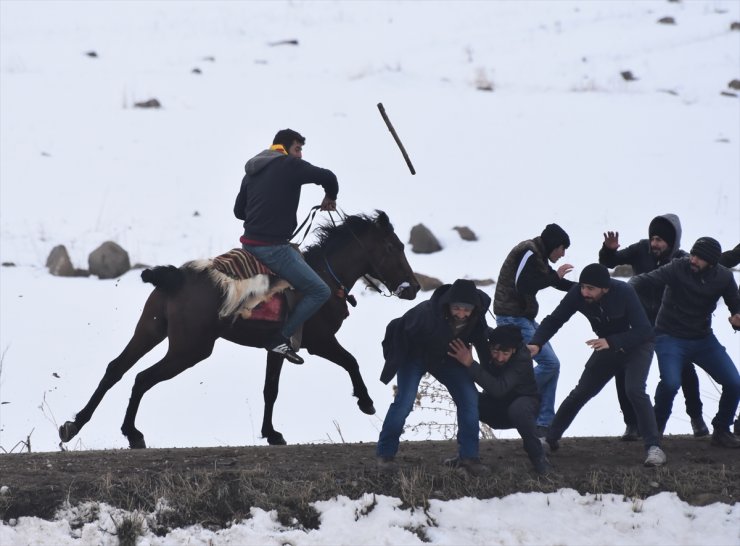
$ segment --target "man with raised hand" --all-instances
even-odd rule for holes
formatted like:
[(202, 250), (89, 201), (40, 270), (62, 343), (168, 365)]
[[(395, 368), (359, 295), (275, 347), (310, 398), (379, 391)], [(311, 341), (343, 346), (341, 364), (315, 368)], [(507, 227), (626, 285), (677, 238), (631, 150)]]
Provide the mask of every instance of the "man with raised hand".
[[(618, 265), (630, 265), (635, 276), (655, 269), (668, 263), (673, 259), (688, 256), (686, 252), (680, 249), (682, 230), (678, 215), (669, 213), (654, 217), (648, 225), (648, 237), (619, 250), (619, 232), (609, 231), (604, 234), (604, 241), (599, 253), (599, 263), (613, 269)], [(685, 402), (686, 412), (689, 416), (694, 436), (699, 437), (708, 435), (709, 431), (702, 414), (703, 407), (700, 396), (699, 381), (694, 365), (690, 362), (682, 369), (681, 384)], [(625, 393), (623, 373), (618, 372), (615, 378), (615, 385), (626, 428), (620, 439), (627, 441), (638, 440), (640, 436), (634, 411)], [(663, 289), (654, 289), (642, 295), (638, 294), (650, 321), (654, 325), (661, 302)]]

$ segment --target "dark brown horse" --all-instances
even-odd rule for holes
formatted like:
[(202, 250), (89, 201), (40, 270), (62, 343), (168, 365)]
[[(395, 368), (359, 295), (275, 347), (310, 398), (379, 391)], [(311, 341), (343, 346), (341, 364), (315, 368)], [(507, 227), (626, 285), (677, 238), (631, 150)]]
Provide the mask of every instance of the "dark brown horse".
[[(58, 429), (62, 442), (69, 442), (90, 419), (104, 396), (134, 364), (163, 340), (169, 337), (169, 348), (162, 360), (137, 374), (121, 429), (131, 448), (146, 448), (144, 436), (135, 426), (136, 415), (143, 395), (156, 384), (171, 379), (211, 355), (216, 340), (220, 337), (241, 345), (261, 348), (273, 335), (281, 323), (270, 321), (218, 316), (226, 295), (205, 269), (194, 267), (192, 262), (180, 267), (158, 267), (143, 271), (142, 278), (156, 287), (147, 300), (133, 336), (121, 354), (109, 364), (103, 377), (88, 403), (75, 417), (74, 421), (67, 421)], [(325, 225), (317, 228), (318, 242), (304, 253), (304, 258), (332, 289), (333, 295), (314, 316), (304, 324), (301, 347), (338, 365), (348, 371), (359, 408), (366, 414), (375, 414), (374, 406), (360, 372), (357, 360), (337, 340), (335, 335), (348, 315), (347, 292), (362, 276), (369, 275), (378, 280), (402, 299), (414, 299), (420, 287), (404, 254), (404, 246), (395, 233), (387, 215), (380, 210), (373, 217), (362, 215), (347, 216), (339, 225)], [(273, 428), (272, 419), (284, 357), (268, 352), (264, 391), (265, 408), (261, 432), (270, 444), (286, 444), (282, 434)]]

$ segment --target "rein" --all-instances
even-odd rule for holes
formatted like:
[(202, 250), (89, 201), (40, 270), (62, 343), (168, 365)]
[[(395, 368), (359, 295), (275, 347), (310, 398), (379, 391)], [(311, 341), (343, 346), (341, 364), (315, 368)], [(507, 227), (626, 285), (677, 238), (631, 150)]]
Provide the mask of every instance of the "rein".
[(306, 230), (300, 242), (296, 243), (298, 247), (304, 242), (309, 232), (312, 225), (317, 212), (321, 207), (318, 205), (312, 207), (309, 212), (307, 216), (301, 224), (302, 225), (298, 226), (291, 236), (289, 240), (292, 240), (301, 230), (307, 223)]

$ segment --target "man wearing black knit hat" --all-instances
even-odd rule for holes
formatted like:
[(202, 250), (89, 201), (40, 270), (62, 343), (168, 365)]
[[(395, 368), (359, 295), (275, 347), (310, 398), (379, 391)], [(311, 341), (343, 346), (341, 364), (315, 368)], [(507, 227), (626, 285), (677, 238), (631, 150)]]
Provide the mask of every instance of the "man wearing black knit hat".
[(664, 287), (662, 302), (656, 321), (656, 352), (661, 376), (655, 393), (655, 411), (659, 429), (664, 430), (671, 412), (674, 398), (680, 386), (682, 370), (686, 362), (695, 362), (723, 387), (717, 413), (713, 419), (712, 445), (740, 449), (740, 440), (730, 430), (740, 399), (740, 375), (735, 365), (712, 331), (711, 321), (718, 302), (722, 297), (730, 312), (729, 322), (735, 330), (740, 329), (740, 295), (733, 274), (718, 262), (722, 253), (720, 243), (711, 237), (701, 237), (695, 242), (688, 257), (677, 259), (653, 271), (633, 277), (633, 284), (638, 293)]
[(531, 354), (524, 344), (520, 330), (516, 326), (506, 325), (489, 330), (488, 343), (491, 361), (480, 364), (473, 359), (470, 347), (458, 339), (452, 341), (449, 354), (465, 366), (473, 379), (483, 389), (478, 402), (480, 420), (495, 429), (505, 429), (516, 428), (523, 441), (523, 447), (538, 474), (547, 474), (552, 468), (536, 432), (536, 418), (539, 411), (540, 400), (534, 375)]
[(558, 450), (560, 438), (586, 403), (603, 389), (608, 381), (620, 370), (624, 372), (626, 393), (636, 413), (639, 428), (642, 435), (647, 456), (644, 462), (645, 466), (660, 466), (666, 462), (666, 457), (661, 448), (655, 414), (649, 396), (645, 391), (645, 387), (654, 350), (653, 329), (634, 289), (628, 284), (619, 280), (611, 279), (607, 268), (599, 264), (591, 264), (584, 268), (579, 278), (579, 284), (571, 288), (553, 312), (544, 319), (527, 346), (535, 357), (541, 347), (578, 311), (588, 319), (597, 338), (585, 341), (593, 351), (576, 386), (559, 406), (545, 439), (551, 450)]
[[(548, 263), (555, 263), (565, 255), (565, 251), (570, 245), (569, 235), (558, 225), (553, 223), (547, 225), (539, 236), (520, 242), (510, 251), (501, 268), (494, 296), (494, 309), (497, 325), (513, 325), (520, 329), (525, 342), (527, 343), (539, 325), (535, 320), (539, 307), (536, 297), (538, 291), (548, 287), (553, 287), (563, 291), (569, 290), (575, 283), (563, 277), (574, 268), (571, 264), (563, 264), (555, 271)], [(538, 433), (543, 438), (554, 416), (556, 389), (559, 375), (560, 363), (551, 345), (547, 342), (534, 360), (538, 363), (534, 371), (541, 398), (540, 410), (537, 417)]]
[(382, 470), (394, 470), (398, 468), (395, 460), (406, 419), (416, 404), (419, 384), (424, 374), (429, 373), (447, 388), (456, 406), (458, 427), (458, 457), (453, 459), (455, 465), (477, 477), (491, 472), (479, 459), (479, 433), (478, 392), (472, 378), (448, 353), (449, 343), (454, 339), (474, 345), (480, 358), (486, 358), (488, 353), (486, 339), (488, 328), (485, 315), (491, 300), (487, 294), (476, 287), (472, 280), (458, 279), (452, 284), (446, 284), (436, 289), (429, 300), (422, 302), (388, 323), (382, 344), (385, 363), (380, 378), (386, 385), (395, 375), (397, 379), (396, 394), (383, 422), (376, 448), (378, 466)]
[[(688, 256), (686, 252), (680, 249), (682, 230), (680, 221), (677, 215), (669, 213), (657, 216), (650, 221), (648, 229), (649, 239), (643, 239), (623, 249), (619, 249), (619, 232), (609, 231), (604, 234), (604, 241), (599, 253), (599, 263), (609, 268), (619, 265), (631, 265), (634, 275), (654, 270), (676, 258)], [(683, 368), (681, 382), (687, 414), (689, 415), (694, 436), (699, 437), (709, 435), (709, 430), (703, 419), (698, 377), (694, 365), (689, 363)], [(640, 439), (636, 416), (624, 390), (624, 376), (619, 372), (615, 377), (615, 384), (620, 407), (622, 411), (626, 429), (621, 439), (627, 441)], [(661, 303), (663, 290), (656, 289), (644, 294), (638, 294), (650, 321), (654, 324)]]

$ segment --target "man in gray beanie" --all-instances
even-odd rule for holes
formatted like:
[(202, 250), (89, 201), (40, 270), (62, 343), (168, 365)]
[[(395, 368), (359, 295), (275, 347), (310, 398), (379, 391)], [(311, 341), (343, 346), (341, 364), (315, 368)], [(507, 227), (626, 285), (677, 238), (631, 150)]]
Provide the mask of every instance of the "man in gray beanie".
[(665, 287), (656, 322), (656, 352), (661, 376), (655, 394), (655, 411), (659, 429), (663, 432), (671, 413), (673, 401), (680, 386), (682, 370), (686, 362), (693, 362), (707, 372), (713, 380), (723, 386), (717, 413), (712, 421), (713, 428), (712, 445), (729, 448), (740, 448), (740, 439), (730, 430), (740, 399), (740, 375), (735, 365), (712, 331), (711, 321), (718, 302), (722, 297), (730, 312), (729, 322), (735, 330), (740, 330), (740, 295), (733, 274), (725, 267), (718, 264), (722, 251), (718, 241), (710, 237), (701, 237), (695, 242), (688, 257), (675, 260), (653, 271), (633, 277), (633, 285), (638, 293), (660, 287)]
[[(570, 245), (569, 235), (558, 225), (553, 223), (547, 225), (539, 236), (520, 242), (510, 251), (501, 268), (494, 296), (494, 312), (498, 326), (512, 325), (519, 328), (526, 344), (539, 325), (535, 320), (539, 307), (536, 297), (538, 291), (551, 286), (562, 291), (568, 291), (575, 283), (563, 277), (573, 269), (572, 264), (563, 264), (555, 271), (548, 263), (555, 263), (565, 255), (565, 251)], [(541, 397), (540, 409), (537, 418), (537, 427), (539, 436), (544, 437), (553, 418), (557, 383), (559, 375), (560, 363), (551, 345), (547, 342), (535, 358), (537, 365), (534, 370), (536, 380)]]
[(559, 440), (585, 404), (598, 393), (619, 370), (624, 372), (626, 393), (635, 412), (646, 452), (645, 466), (662, 466), (666, 461), (666, 454), (661, 450), (655, 415), (650, 399), (645, 388), (654, 350), (653, 329), (635, 292), (629, 284), (610, 278), (608, 268), (599, 264), (590, 264), (584, 268), (579, 278), (579, 284), (571, 288), (552, 313), (544, 319), (527, 346), (534, 357), (542, 347), (577, 311), (585, 316), (597, 337), (586, 342), (593, 351), (576, 386), (559, 406), (545, 439), (553, 452), (559, 448)]
[[(619, 233), (615, 231), (604, 232), (604, 241), (599, 252), (599, 263), (609, 268), (613, 268), (619, 265), (628, 265), (632, 267), (633, 275), (638, 275), (658, 268), (676, 258), (687, 257), (688, 253), (680, 249), (682, 227), (678, 216), (671, 213), (655, 216), (650, 222), (648, 228), (648, 237), (621, 249), (619, 241)], [(700, 396), (699, 381), (694, 365), (690, 363), (682, 370), (681, 385), (685, 402), (686, 412), (689, 416), (694, 436), (699, 437), (708, 435), (709, 431), (702, 414), (703, 406)], [(621, 439), (627, 441), (639, 440), (640, 435), (634, 410), (625, 394), (623, 374), (617, 373), (615, 380), (616, 390), (626, 429)], [(662, 299), (663, 289), (659, 288), (644, 294), (638, 294), (651, 323), (654, 324)]]

